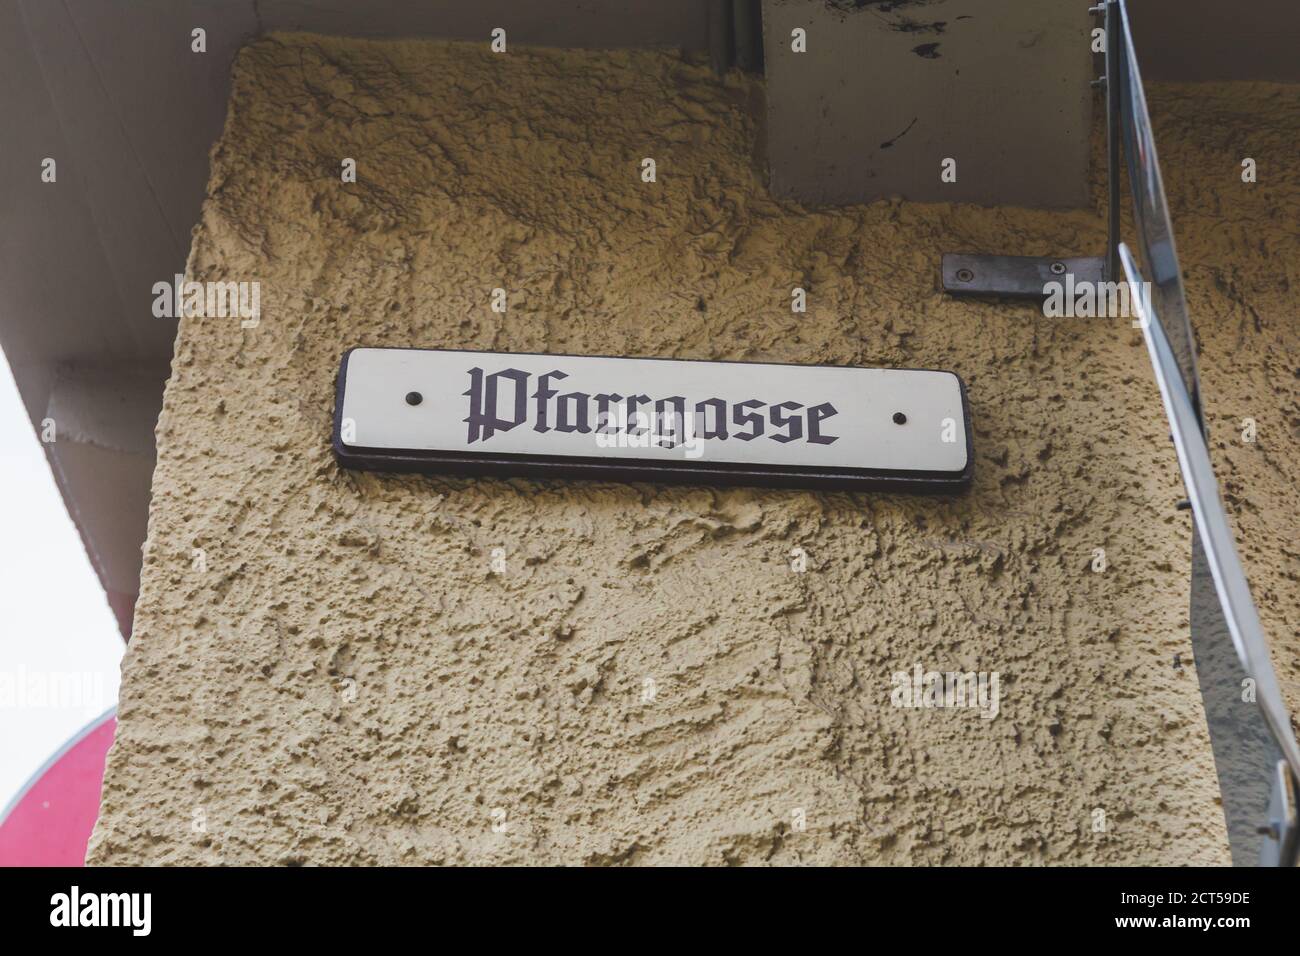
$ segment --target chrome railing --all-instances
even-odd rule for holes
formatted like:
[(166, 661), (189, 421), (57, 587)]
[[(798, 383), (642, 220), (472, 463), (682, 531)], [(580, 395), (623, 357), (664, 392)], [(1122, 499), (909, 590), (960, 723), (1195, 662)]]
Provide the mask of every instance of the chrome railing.
[[(1108, 262), (1120, 260), (1129, 284), (1167, 416), (1196, 529), (1193, 543), (1190, 622), (1193, 651), (1219, 781), (1234, 864), (1296, 865), (1297, 833), (1294, 796), (1300, 776), (1300, 751), (1219, 491), (1206, 440), (1196, 352), (1154, 139), (1124, 0), (1105, 0), (1096, 10), (1106, 16), (1108, 120), (1113, 165), (1116, 142), (1122, 137), (1142, 269), (1127, 245), (1119, 242), (1118, 204), (1112, 200)], [(1112, 198), (1118, 194), (1118, 169), (1110, 170)]]
[[(1295, 865), (1300, 829), (1296, 823), (1295, 795), (1300, 788), (1300, 752), (1218, 490), (1206, 441), (1196, 352), (1157, 153), (1129, 22), (1126, 0), (1099, 0), (1088, 12), (1104, 17), (1105, 74), (1095, 82), (1106, 92), (1108, 178), (1108, 237), (1105, 255), (1092, 257), (944, 254), (941, 274), (944, 291), (954, 295), (1044, 297), (1048, 290), (1045, 284), (1071, 275), (1075, 281), (1121, 283), (1126, 272), (1131, 303), (1136, 303), (1171, 429), (1194, 520), (1190, 598), (1191, 640), (1234, 865), (1272, 864)], [(1121, 147), (1133, 202), (1136, 237), (1133, 250), (1121, 243)]]

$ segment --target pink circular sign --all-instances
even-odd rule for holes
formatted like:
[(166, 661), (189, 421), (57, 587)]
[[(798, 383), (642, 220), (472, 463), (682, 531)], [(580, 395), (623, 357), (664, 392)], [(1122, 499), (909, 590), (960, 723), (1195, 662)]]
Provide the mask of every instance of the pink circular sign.
[(0, 866), (82, 866), (93, 827), (97, 818), (106, 756), (114, 737), (116, 723), (114, 707), (78, 732), (35, 773), (0, 815)]

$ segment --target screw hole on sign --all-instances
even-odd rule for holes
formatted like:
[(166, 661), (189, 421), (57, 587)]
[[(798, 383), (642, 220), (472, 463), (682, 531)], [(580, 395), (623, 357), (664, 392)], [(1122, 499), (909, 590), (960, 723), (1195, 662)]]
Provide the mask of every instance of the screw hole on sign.
[(406, 393), (405, 400), (408, 405), (417, 406), (421, 404), (423, 400), (422, 394), (416, 391)]
[(965, 282), (969, 282), (973, 280), (974, 276), (973, 271), (964, 268), (957, 271), (956, 278), (960, 281)]
[(907, 416), (902, 412), (895, 412), (892, 417), (893, 422), (898, 425), (904, 425), (907, 421)]
[(1051, 272), (1056, 275), (1063, 275), (1066, 271), (1066, 266), (1061, 262), (1053, 262), (1050, 267)]

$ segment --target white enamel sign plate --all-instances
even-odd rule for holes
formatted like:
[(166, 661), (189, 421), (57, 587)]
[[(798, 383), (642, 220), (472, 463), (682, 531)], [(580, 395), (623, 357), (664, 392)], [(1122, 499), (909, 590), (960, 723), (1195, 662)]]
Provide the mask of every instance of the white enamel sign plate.
[(954, 373), (939, 371), (388, 348), (354, 348), (344, 356), (339, 376), (333, 447), (342, 466), (369, 470), (619, 480), (950, 492), (968, 487), (972, 473), (971, 433), (964, 385)]

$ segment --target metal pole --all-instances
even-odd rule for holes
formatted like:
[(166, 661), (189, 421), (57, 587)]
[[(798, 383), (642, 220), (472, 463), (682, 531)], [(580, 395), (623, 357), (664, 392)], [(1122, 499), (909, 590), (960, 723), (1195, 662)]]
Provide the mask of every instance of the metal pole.
[(1118, 0), (1105, 0), (1105, 88), (1107, 100), (1108, 198), (1108, 235), (1105, 262), (1105, 279), (1111, 282), (1121, 281), (1118, 248), (1120, 237), (1120, 152), (1121, 132), (1119, 128), (1121, 105), (1121, 66), (1122, 44)]

